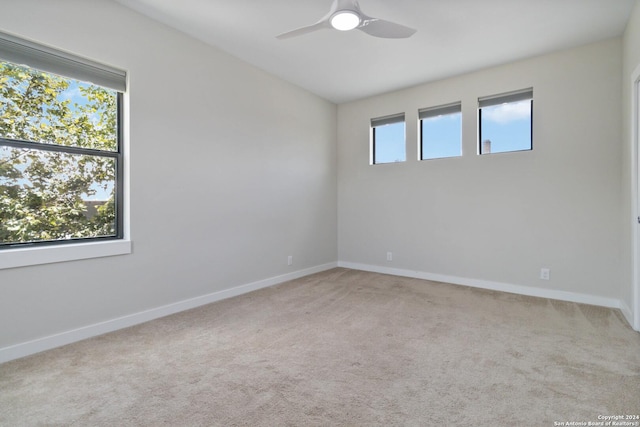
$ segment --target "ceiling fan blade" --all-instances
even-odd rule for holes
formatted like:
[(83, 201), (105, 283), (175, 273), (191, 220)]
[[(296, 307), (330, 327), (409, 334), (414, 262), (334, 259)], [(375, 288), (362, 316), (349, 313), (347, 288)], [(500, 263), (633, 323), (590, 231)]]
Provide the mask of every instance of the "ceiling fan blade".
[(416, 30), (393, 22), (375, 18), (366, 17), (357, 29), (362, 31), (372, 36), (383, 38), (407, 38), (413, 35), (416, 31)]
[(278, 39), (286, 39), (302, 35), (316, 31), (324, 28), (328, 28), (331, 26), (324, 19), (312, 25), (303, 27), (290, 31), (281, 34), (275, 37)]
[(339, 24), (331, 21), (340, 16), (355, 15), (360, 23), (355, 28), (375, 37), (396, 39), (403, 38), (408, 38), (414, 34), (416, 30), (393, 22), (367, 16), (361, 10), (357, 0), (333, 0), (329, 13), (313, 25), (307, 26), (283, 33), (277, 36), (278, 39), (286, 39), (302, 35), (325, 28), (333, 28), (345, 31), (354, 29), (354, 26), (346, 25), (345, 29)]

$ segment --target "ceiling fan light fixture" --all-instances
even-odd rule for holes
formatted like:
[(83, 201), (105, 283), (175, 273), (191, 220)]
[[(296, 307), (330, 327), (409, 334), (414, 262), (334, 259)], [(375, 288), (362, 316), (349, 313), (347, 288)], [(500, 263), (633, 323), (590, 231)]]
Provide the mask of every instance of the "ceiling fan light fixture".
[(357, 0), (333, 0), (331, 7), (328, 13), (316, 23), (302, 27), (281, 34), (275, 37), (281, 39), (286, 39), (325, 29), (347, 31), (356, 29), (374, 37), (390, 39), (395, 39), (408, 38), (414, 34), (416, 30), (397, 23), (374, 17), (369, 16), (363, 13), (360, 8)]
[(336, 29), (342, 31), (347, 31), (355, 29), (360, 23), (360, 17), (356, 12), (347, 10), (337, 11), (331, 18), (330, 21), (331, 26)]

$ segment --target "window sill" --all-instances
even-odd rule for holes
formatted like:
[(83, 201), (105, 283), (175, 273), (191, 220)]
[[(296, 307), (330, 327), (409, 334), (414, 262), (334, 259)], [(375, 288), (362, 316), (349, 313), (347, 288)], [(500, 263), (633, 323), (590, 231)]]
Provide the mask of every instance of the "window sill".
[(131, 254), (131, 240), (113, 240), (111, 241), (72, 244), (55, 246), (49, 246), (22, 248), (11, 249), (0, 251), (0, 270), (12, 268), (54, 263), (86, 259)]

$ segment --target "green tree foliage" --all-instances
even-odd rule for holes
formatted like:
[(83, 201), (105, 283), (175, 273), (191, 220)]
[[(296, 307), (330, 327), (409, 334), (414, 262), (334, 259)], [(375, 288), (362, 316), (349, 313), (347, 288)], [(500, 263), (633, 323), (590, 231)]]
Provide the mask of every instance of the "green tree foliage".
[[(77, 154), (7, 146), (0, 141), (0, 244), (57, 240), (113, 235), (115, 231), (115, 205), (114, 201), (115, 159), (98, 155)], [(114, 91), (6, 62), (0, 62), (0, 138), (109, 151), (117, 151), (117, 97)], [(109, 194), (108, 200), (98, 208), (94, 216), (87, 213), (85, 201), (99, 194)]]

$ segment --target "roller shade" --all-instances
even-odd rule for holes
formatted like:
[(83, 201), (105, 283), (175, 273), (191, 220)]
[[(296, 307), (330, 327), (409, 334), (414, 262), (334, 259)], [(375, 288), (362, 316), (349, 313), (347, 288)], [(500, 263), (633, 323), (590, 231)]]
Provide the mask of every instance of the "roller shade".
[(452, 114), (461, 112), (461, 102), (434, 107), (419, 110), (419, 118), (420, 120), (438, 116), (443, 115)]
[(377, 118), (371, 120), (371, 127), (377, 127), (385, 125), (403, 122), (405, 121), (405, 115), (405, 113), (398, 114)]
[(125, 71), (114, 68), (64, 52), (25, 40), (0, 32), (0, 59), (27, 66), (43, 71), (91, 83), (122, 92), (126, 91), (126, 75)]
[(508, 93), (497, 95), (480, 98), (478, 100), (478, 104), (479, 108), (493, 106), (505, 103), (509, 103), (533, 99), (533, 89), (531, 88), (522, 90)]

